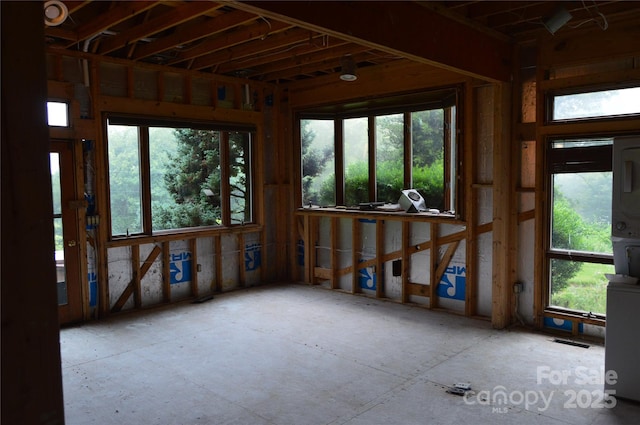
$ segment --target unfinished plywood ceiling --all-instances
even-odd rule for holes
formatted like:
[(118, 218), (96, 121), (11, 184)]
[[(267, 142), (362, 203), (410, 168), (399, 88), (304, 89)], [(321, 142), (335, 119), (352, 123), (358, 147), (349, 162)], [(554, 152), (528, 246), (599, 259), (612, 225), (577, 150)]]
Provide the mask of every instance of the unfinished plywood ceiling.
[[(630, 1), (567, 2), (501, 1), (466, 1), (334, 2), (222, 1), (54, 1), (45, 4), (64, 4), (65, 17), (48, 17), (45, 31), (48, 48), (88, 55), (92, 54), (275, 83), (291, 82), (339, 72), (342, 58), (350, 54), (359, 68), (382, 65), (395, 61), (413, 61), (457, 71), (471, 76), (506, 82), (510, 77), (511, 47), (514, 42), (533, 38), (560, 36), (564, 33), (587, 29), (603, 31), (606, 26), (639, 17), (639, 3)], [(568, 13), (571, 19), (553, 36), (544, 24), (559, 10)]]

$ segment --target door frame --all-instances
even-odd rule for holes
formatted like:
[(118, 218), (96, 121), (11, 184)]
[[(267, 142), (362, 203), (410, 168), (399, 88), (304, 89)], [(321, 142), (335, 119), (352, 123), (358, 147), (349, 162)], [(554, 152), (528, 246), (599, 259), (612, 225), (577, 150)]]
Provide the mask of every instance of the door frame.
[(85, 206), (82, 188), (79, 184), (77, 161), (78, 155), (75, 142), (68, 140), (51, 139), (50, 144), (50, 152), (59, 154), (60, 167), (61, 211), (62, 217), (67, 297), (67, 304), (58, 306), (59, 320), (61, 325), (80, 321), (86, 318), (87, 305), (86, 276), (83, 258), (86, 250), (84, 233), (82, 225), (85, 216), (80, 211)]

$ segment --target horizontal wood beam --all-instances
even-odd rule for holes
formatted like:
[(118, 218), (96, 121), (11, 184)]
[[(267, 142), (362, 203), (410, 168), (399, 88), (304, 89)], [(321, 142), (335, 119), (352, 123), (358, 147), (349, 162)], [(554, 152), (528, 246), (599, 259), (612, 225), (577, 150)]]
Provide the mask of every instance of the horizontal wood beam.
[(255, 20), (255, 15), (242, 11), (236, 11), (210, 19), (206, 23), (199, 25), (186, 25), (171, 35), (163, 37), (138, 47), (131, 58), (137, 60), (167, 50), (176, 46), (185, 45), (193, 41), (220, 33), (233, 27), (248, 22)]
[(104, 40), (99, 47), (99, 54), (106, 54), (118, 49), (129, 45), (141, 39), (166, 29), (180, 24), (222, 6), (208, 2), (191, 2), (177, 7), (145, 22)]
[(510, 81), (512, 48), (510, 43), (444, 16), (413, 2), (329, 2), (323, 1), (303, 2), (281, 1), (232, 2), (234, 7), (317, 31), (426, 64), (452, 70), (462, 74), (491, 81)]
[(193, 47), (179, 53), (175, 58), (167, 63), (171, 65), (189, 60), (234, 46), (254, 40), (266, 38), (285, 30), (292, 26), (286, 23), (276, 22), (271, 23), (261, 20), (238, 30), (231, 30), (223, 34), (220, 34), (215, 37), (205, 40)]
[(419, 284), (410, 282), (406, 284), (406, 290), (407, 297), (413, 295), (421, 296), (426, 297), (430, 297), (430, 290), (431, 286), (428, 284)]

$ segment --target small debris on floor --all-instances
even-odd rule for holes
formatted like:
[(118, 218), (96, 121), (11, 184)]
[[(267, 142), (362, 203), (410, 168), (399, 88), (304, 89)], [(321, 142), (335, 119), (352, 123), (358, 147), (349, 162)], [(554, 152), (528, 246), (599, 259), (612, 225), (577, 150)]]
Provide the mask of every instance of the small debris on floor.
[(192, 301), (192, 303), (197, 304), (205, 302), (213, 299), (214, 298), (213, 295), (206, 295), (201, 297), (200, 297)]
[(457, 383), (447, 389), (446, 392), (452, 394), (456, 395), (463, 396), (467, 393), (466, 392), (471, 390), (471, 386), (470, 383)]

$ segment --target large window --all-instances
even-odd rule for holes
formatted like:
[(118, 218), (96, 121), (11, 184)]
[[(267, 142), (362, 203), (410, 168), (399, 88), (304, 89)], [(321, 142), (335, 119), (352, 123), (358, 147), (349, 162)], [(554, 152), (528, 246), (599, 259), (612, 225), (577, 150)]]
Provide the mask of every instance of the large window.
[(169, 123), (132, 118), (110, 117), (107, 123), (111, 224), (111, 234), (116, 237), (192, 228), (249, 223), (253, 221), (252, 202), (252, 166), (251, 162), (252, 132), (246, 129), (223, 126), (187, 125), (173, 122)]
[(612, 171), (612, 138), (581, 138), (569, 140), (553, 140), (549, 146), (551, 226), (547, 256), (548, 260), (549, 280), (548, 307), (564, 309), (595, 315), (604, 315), (606, 311), (606, 293), (607, 279), (604, 273), (614, 273), (611, 237)]
[(444, 211), (456, 211), (457, 150), (456, 145), (456, 106), (457, 90), (449, 89), (432, 93), (368, 103), (364, 102), (354, 104), (355, 110), (351, 110), (349, 105), (315, 111), (305, 111), (299, 115), (301, 153), (302, 187), (302, 204), (326, 206), (343, 205), (349, 207), (371, 202), (397, 203), (403, 189), (416, 189), (424, 198), (428, 208), (434, 208)]

